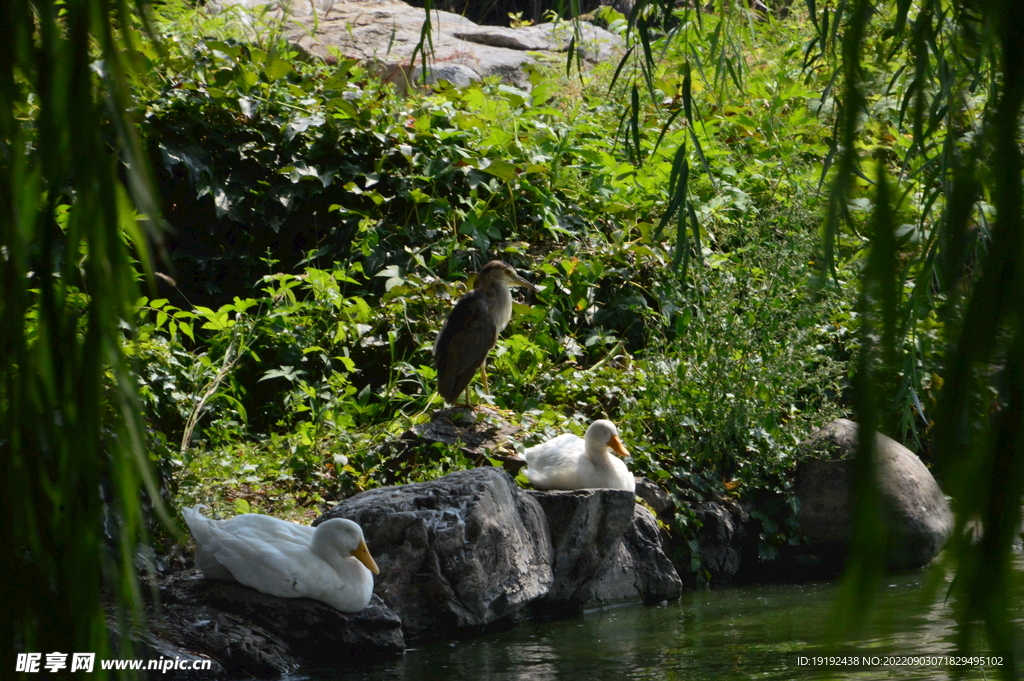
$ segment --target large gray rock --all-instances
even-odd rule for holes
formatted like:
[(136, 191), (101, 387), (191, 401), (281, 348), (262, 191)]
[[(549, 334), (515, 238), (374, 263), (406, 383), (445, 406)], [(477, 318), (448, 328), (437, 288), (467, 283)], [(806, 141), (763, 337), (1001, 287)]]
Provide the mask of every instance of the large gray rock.
[(432, 482), (374, 489), (349, 498), (315, 521), (314, 526), (331, 517), (346, 517), (359, 523), (381, 572), (375, 579), (375, 591), (401, 618), (405, 634), (412, 638), (435, 638), (451, 634), (455, 629), (483, 626), (514, 615), (530, 602), (548, 593), (552, 582), (552, 546), (543, 510), (535, 500), (517, 488), (511, 478), (501, 471), (490, 467), (457, 472)]
[(625, 603), (655, 603), (680, 597), (682, 583), (674, 567), (663, 551), (660, 532), (654, 517), (647, 509), (635, 503), (633, 494), (624, 490), (586, 489), (574, 491), (531, 491), (531, 495), (540, 502), (547, 516), (554, 548), (554, 580), (547, 596), (534, 607), (539, 614), (560, 615)]
[[(420, 39), (426, 12), (397, 0), (311, 0), (289, 4), (286, 17), (283, 3), (269, 3), (270, 17), (284, 21), (285, 33), (290, 41), (308, 53), (332, 60), (336, 52), (347, 58), (378, 61), (386, 65), (411, 67), (409, 61)], [(480, 26), (457, 14), (435, 10), (430, 14), (434, 52), (433, 63), (439, 68), (457, 64), (459, 69), (446, 71), (447, 75), (429, 74), (428, 81), (443, 77), (459, 84), (465, 78), (478, 79), (493, 75), (522, 86), (528, 85), (523, 66), (549, 57), (564, 60), (564, 56), (554, 56), (566, 51), (575, 31), (571, 24), (542, 24), (514, 29)], [(606, 61), (622, 45), (619, 37), (592, 24), (582, 23), (577, 47), (583, 57), (592, 61)], [(211, 11), (222, 12), (231, 8), (251, 10), (268, 5), (267, 0), (212, 0), (207, 6)], [(391, 72), (386, 78), (402, 88), (407, 86)], [(407, 68), (404, 72), (410, 83), (415, 79)]]
[[(944, 495), (931, 474), (917, 456), (895, 441), (877, 433), (877, 478), (888, 528), (887, 566), (891, 569), (910, 569), (923, 566), (938, 554), (953, 528), (953, 516)], [(839, 418), (812, 435), (803, 446), (822, 457), (801, 462), (795, 473), (796, 494), (801, 504), (797, 517), (801, 530), (813, 547), (818, 544), (824, 552), (838, 549), (841, 555), (850, 537), (853, 508), (852, 486), (853, 480), (852, 459), (857, 449), (857, 423)]]
[(663, 551), (660, 531), (653, 515), (643, 506), (635, 505), (632, 521), (597, 574), (576, 592), (575, 598), (585, 610), (611, 606), (624, 603), (639, 603), (652, 604), (679, 598), (682, 590), (682, 583), (672, 563)]
[[(282, 676), (297, 670), (301, 664), (300, 660), (291, 654), (284, 642), (271, 633), (240, 618), (209, 607), (196, 604), (179, 604), (165, 609), (169, 624), (173, 623), (174, 633), (167, 634), (187, 649), (214, 659), (220, 668), (233, 676), (246, 676), (255, 678)], [(215, 669), (211, 669), (214, 678), (219, 672)]]
[[(741, 541), (745, 536), (745, 529), (740, 518), (735, 517), (729, 509), (716, 502), (702, 502), (694, 507), (694, 514), (700, 524), (697, 534), (697, 542), (700, 549), (700, 567), (703, 574), (709, 577), (711, 582), (719, 584), (730, 582), (740, 570), (742, 552)], [(738, 514), (740, 510), (734, 509)]]
[(593, 577), (607, 560), (633, 520), (635, 502), (633, 494), (625, 490), (599, 489), (586, 489), (573, 491), (530, 491), (531, 496), (539, 502), (546, 515), (554, 551), (552, 564), (554, 580), (544, 600), (555, 603), (575, 600), (575, 595), (582, 585)]
[[(129, 652), (123, 648), (121, 634), (114, 622), (108, 620), (108, 633), (111, 646), (111, 657), (143, 659), (150, 661), (179, 660), (194, 664), (202, 663), (194, 669), (172, 669), (161, 670), (160, 676), (170, 681), (200, 681), (227, 676), (228, 670), (222, 664), (208, 654), (196, 653), (194, 649), (186, 648), (182, 642), (182, 636), (168, 635), (166, 613), (161, 612), (160, 617), (151, 608), (148, 615), (149, 631), (137, 632), (130, 636), (132, 648)], [(292, 671), (286, 663), (278, 667), (268, 666), (264, 675), (279, 675)], [(257, 655), (267, 656), (268, 651), (264, 649), (257, 652), (250, 648)], [(240, 670), (244, 675), (253, 676), (252, 671)], [(230, 622), (221, 622), (227, 628), (231, 627)]]

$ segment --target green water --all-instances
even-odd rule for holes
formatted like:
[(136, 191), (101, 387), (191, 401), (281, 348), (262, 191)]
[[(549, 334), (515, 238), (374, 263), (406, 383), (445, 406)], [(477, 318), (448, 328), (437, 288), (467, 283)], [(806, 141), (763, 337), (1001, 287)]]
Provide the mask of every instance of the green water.
[[(924, 658), (954, 655), (955, 626), (943, 601), (944, 588), (929, 602), (922, 601), (924, 572), (887, 577), (873, 620), (865, 637), (840, 649), (823, 647), (825, 629), (837, 588), (833, 583), (756, 586), (684, 593), (679, 602), (659, 607), (634, 606), (589, 613), (575, 620), (530, 624), (468, 640), (435, 643), (411, 649), (401, 659), (364, 669), (293, 677), (313, 681), (412, 681), (432, 679), (458, 681), (543, 681), (559, 679), (717, 680), (722, 679), (955, 679), (953, 667), (931, 659), (903, 660), (904, 666), (885, 665), (885, 657)], [(822, 654), (878, 657), (881, 664), (858, 667), (799, 665), (798, 656), (811, 658)], [(1000, 671), (993, 665), (968, 667), (965, 679), (997, 679)], [(1015, 601), (1018, 622), (1024, 615), (1019, 597)]]

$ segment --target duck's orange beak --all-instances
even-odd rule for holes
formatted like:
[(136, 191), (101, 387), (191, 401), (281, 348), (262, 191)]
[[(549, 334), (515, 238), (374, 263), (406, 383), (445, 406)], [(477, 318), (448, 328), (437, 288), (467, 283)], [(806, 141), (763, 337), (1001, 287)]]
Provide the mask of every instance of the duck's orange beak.
[(608, 442), (608, 446), (617, 454), (621, 457), (625, 458), (630, 456), (628, 451), (620, 440), (617, 435), (613, 435)]
[(356, 549), (351, 551), (351, 555), (353, 556), (362, 563), (374, 574), (379, 574), (379, 568), (370, 554), (367, 546), (364, 540), (360, 540), (360, 542)]

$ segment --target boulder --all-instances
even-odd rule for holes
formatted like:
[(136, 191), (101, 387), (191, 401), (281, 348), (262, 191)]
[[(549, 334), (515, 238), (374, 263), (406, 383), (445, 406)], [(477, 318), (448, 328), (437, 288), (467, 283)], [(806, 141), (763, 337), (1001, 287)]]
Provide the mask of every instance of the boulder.
[(673, 513), (675, 509), (675, 503), (670, 494), (654, 482), (645, 477), (635, 476), (636, 486), (635, 494), (646, 502), (658, 517), (670, 517)]
[(451, 474), (431, 482), (373, 489), (344, 500), (312, 524), (334, 517), (347, 517), (360, 525), (381, 572), (375, 579), (375, 591), (401, 618), (405, 634), (414, 640), (452, 635), (458, 629), (484, 626), (513, 616), (532, 601), (547, 594), (552, 584), (552, 545), (544, 513), (537, 501), (519, 489), (508, 475), (498, 469), (486, 467)]
[[(337, 54), (362, 61), (375, 60), (387, 66), (400, 67), (405, 78), (399, 79), (392, 73), (385, 78), (404, 89), (402, 81), (415, 82), (410, 60), (419, 41), (426, 16), (424, 10), (397, 0), (311, 0), (288, 5), (275, 3), (269, 5), (267, 18), (283, 21), (286, 37), (295, 45), (310, 54), (329, 60), (335, 59)], [(507, 82), (526, 87), (528, 80), (523, 67), (549, 58), (564, 61), (564, 54), (575, 34), (572, 23), (548, 23), (515, 28), (480, 26), (459, 15), (442, 11), (430, 13), (434, 54), (427, 82), (443, 78), (457, 84), (496, 75)], [(605, 61), (620, 48), (622, 41), (618, 36), (588, 23), (580, 23), (576, 48), (581, 56), (591, 61)], [(207, 6), (213, 12), (242, 9), (251, 12), (268, 5), (267, 0), (211, 0)], [(439, 70), (450, 66), (459, 67), (455, 69)]]
[(703, 574), (710, 577), (710, 581), (717, 584), (727, 583), (733, 579), (740, 570), (742, 548), (739, 544), (745, 533), (742, 525), (727, 508), (716, 502), (703, 502), (696, 505), (693, 512), (700, 524), (697, 534), (697, 542), (700, 549), (700, 566)]
[[(876, 433), (878, 470), (877, 477), (888, 529), (887, 564), (889, 569), (913, 569), (925, 565), (937, 555), (953, 528), (953, 516), (945, 497), (930, 472), (915, 454), (890, 438)], [(801, 530), (814, 550), (818, 549), (827, 562), (842, 562), (849, 538), (853, 513), (852, 481), (853, 477), (852, 459), (857, 449), (857, 423), (839, 418), (812, 435), (802, 446), (820, 457), (803, 461), (795, 472), (795, 491), (801, 505), (797, 515)]]
[(633, 494), (623, 490), (587, 489), (574, 491), (531, 491), (546, 513), (554, 550), (553, 568), (554, 578), (549, 594), (534, 606), (534, 612), (546, 616), (571, 614), (585, 610), (626, 603), (655, 603), (680, 597), (682, 583), (671, 562), (663, 551), (660, 532), (654, 517), (647, 509), (635, 503)]
[(599, 489), (585, 489), (573, 491), (532, 491), (528, 492), (542, 507), (546, 516), (553, 548), (553, 581), (544, 601), (554, 604), (577, 600), (573, 597), (583, 584), (592, 578), (605, 563), (633, 520), (635, 503), (633, 494), (625, 490)]
[(610, 555), (593, 578), (587, 582), (576, 592), (575, 597), (584, 610), (588, 610), (626, 603), (654, 604), (680, 598), (683, 584), (672, 563), (663, 551), (660, 531), (655, 518), (649, 510), (639, 505), (635, 505), (633, 518), (626, 531), (613, 548)]

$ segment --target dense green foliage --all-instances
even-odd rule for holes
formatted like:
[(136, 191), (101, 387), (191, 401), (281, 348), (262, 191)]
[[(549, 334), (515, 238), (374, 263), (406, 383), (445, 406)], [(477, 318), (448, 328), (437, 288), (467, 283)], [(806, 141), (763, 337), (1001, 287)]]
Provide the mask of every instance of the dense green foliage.
[[(847, 205), (856, 196), (872, 215), (864, 231), (872, 240), (860, 293), (860, 347), (854, 384), (854, 407), (862, 427), (918, 431), (919, 421), (931, 425), (937, 472), (953, 500), (957, 523), (946, 554), (957, 575), (951, 590), (959, 622), (960, 648), (970, 650), (982, 633), (987, 644), (1011, 661), (1001, 671), (1005, 678), (1016, 678), (1015, 634), (1006, 593), (1015, 577), (1010, 557), (1019, 538), (1024, 470), (1020, 357), (1024, 337), (1019, 294), (1024, 291), (1022, 121), (1024, 102), (1024, 4), (1010, 0), (970, 3), (932, 1), (877, 3), (860, 0), (812, 14), (817, 32), (807, 51), (808, 61), (833, 71), (838, 115), (833, 155), (837, 164), (826, 221), (826, 253), (845, 228), (856, 233), (858, 225), (847, 216)], [(881, 559), (873, 550), (883, 530), (871, 514), (878, 502), (870, 482), (874, 450), (872, 438), (862, 438), (854, 559), (847, 573), (862, 594), (880, 583)], [(916, 396), (939, 387), (938, 399), (923, 408)], [(985, 529), (977, 541), (966, 528), (977, 521)], [(944, 331), (944, 345), (937, 344), (936, 328)]]
[[(530, 93), (494, 82), (397, 95), (359, 64), (308, 62), (287, 45), (273, 20), (218, 17), (172, 2), (159, 7), (162, 48), (140, 40), (124, 7), (116, 35), (97, 4), (78, 0), (55, 9), (11, 3), (15, 40), (0, 43), (3, 143), (0, 166), (4, 340), (1, 448), (7, 517), (2, 544), (23, 575), (5, 588), (38, 593), (36, 601), (2, 598), (14, 628), (3, 644), (50, 650), (105, 650), (99, 587), (103, 567), (130, 604), (139, 521), (140, 445), (135, 387), (142, 397), (151, 455), (178, 500), (297, 516), (323, 501), (378, 485), (427, 479), (473, 464), (457, 449), (437, 448), (408, 461), (384, 445), (439, 407), (429, 349), (444, 317), (477, 268), (494, 257), (513, 263), (541, 292), (518, 297), (513, 320), (491, 357), (491, 402), (522, 427), (525, 446), (603, 415), (617, 422), (633, 455), (632, 466), (685, 501), (721, 498), (758, 499), (762, 559), (774, 559), (781, 543), (796, 541), (788, 477), (801, 439), (814, 427), (855, 408), (862, 423), (939, 454), (962, 523), (982, 519), (987, 530), (977, 545), (955, 537), (959, 615), (966, 624), (983, 618), (993, 647), (1008, 650), (1005, 586), (1020, 497), (1020, 296), (1020, 110), (1023, 87), (1016, 3), (1005, 0), (962, 8), (940, 0), (830, 3), (755, 22), (743, 3), (719, 2), (710, 13), (684, 8), (660, 18), (661, 39), (648, 32), (656, 16), (638, 2), (622, 67), (569, 77), (537, 68)], [(132, 208), (155, 219), (135, 126), (104, 111), (131, 109), (129, 86), (142, 105), (141, 140), (158, 171), (177, 286), (139, 298), (134, 282), (149, 261)], [(688, 539), (694, 523), (681, 503), (673, 531)], [(879, 568), (867, 552), (856, 573), (863, 588)], [(103, 518), (113, 512), (123, 532), (104, 542)], [(859, 542), (877, 544), (877, 527), (863, 522)], [(90, 73), (90, 47), (104, 56)]]
[[(147, 137), (177, 181), (166, 180), (179, 203), (166, 211), (200, 242), (231, 242), (240, 268), (261, 275), (254, 287), (223, 306), (183, 305), (184, 298), (142, 301), (138, 353), (153, 432), (183, 499), (279, 512), (389, 482), (426, 479), (470, 464), (458, 451), (438, 451), (411, 464), (382, 446), (443, 405), (435, 392), (430, 346), (465, 276), (495, 256), (515, 264), (542, 290), (517, 308), (492, 360), (492, 401), (524, 426), (525, 445), (605, 415), (619, 423), (633, 454), (635, 468), (669, 488), (680, 500), (776, 495), (763, 521), (762, 557), (774, 558), (779, 542), (795, 541), (787, 476), (799, 441), (813, 428), (841, 414), (848, 401), (846, 375), (853, 334), (852, 293), (846, 283), (815, 289), (820, 165), (832, 119), (813, 112), (815, 90), (802, 82), (797, 23), (765, 25), (751, 46), (746, 89), (724, 97), (698, 78), (690, 87), (705, 114), (700, 127), (701, 151), (713, 173), (694, 170), (689, 184), (699, 237), (677, 249), (676, 231), (663, 225), (675, 159), (692, 133), (681, 125), (658, 134), (665, 121), (677, 120), (684, 77), (671, 54), (655, 82), (658, 93), (634, 123), (640, 153), (616, 143), (621, 94), (602, 70), (582, 78), (535, 71), (531, 93), (487, 82), (459, 91), (447, 87), (401, 100), (349, 61), (330, 66), (302, 61), (269, 32), (257, 43), (239, 41), (227, 24), (177, 15), (165, 26), (170, 55), (152, 59), (145, 95)], [(203, 271), (205, 257), (194, 252), (178, 266)], [(843, 278), (856, 272), (857, 250), (850, 248)], [(683, 510), (676, 528), (688, 537), (693, 523)], [(687, 273), (678, 271), (681, 248), (689, 249)], [(296, 254), (296, 242), (316, 247)]]

